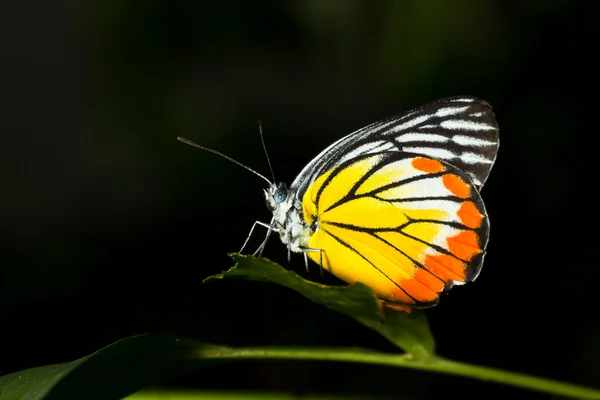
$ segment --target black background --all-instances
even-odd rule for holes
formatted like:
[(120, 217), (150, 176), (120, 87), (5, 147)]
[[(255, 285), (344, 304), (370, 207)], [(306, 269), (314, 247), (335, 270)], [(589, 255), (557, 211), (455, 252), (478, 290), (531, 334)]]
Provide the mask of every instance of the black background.
[[(149, 331), (182, 335), (204, 341), (234, 345), (350, 346), (395, 351), (385, 340), (345, 317), (331, 312), (282, 287), (248, 282), (219, 282), (203, 285), (201, 279), (233, 265), (225, 253), (239, 250), (253, 221), (270, 219), (262, 198), (263, 181), (229, 162), (175, 141), (179, 135), (224, 152), (265, 174), (269, 174), (259, 138), (257, 122), (260, 118), (277, 179), (290, 182), (308, 161), (336, 139), (367, 124), (437, 98), (453, 95), (475, 95), (492, 103), (502, 131), (499, 158), (482, 193), (490, 216), (491, 237), (484, 268), (477, 282), (455, 290), (428, 313), (441, 356), (600, 387), (598, 286), (596, 168), (593, 79), (594, 13), (568, 1), (390, 1), (206, 2), (186, 0), (118, 1), (99, 2), (3, 2), (0, 8), (0, 152), (1, 160), (0, 225), (0, 373), (78, 358), (125, 336)], [(306, 362), (263, 361), (213, 367), (178, 379), (171, 386), (216, 389), (280, 390), (297, 393), (340, 393), (426, 399), (473, 395), (479, 397), (526, 394), (533, 398), (549, 398), (512, 388), (441, 375), (368, 366)], [(274, 238), (264, 254), (285, 265), (285, 248)], [(297, 256), (291, 267), (303, 269), (301, 256)]]

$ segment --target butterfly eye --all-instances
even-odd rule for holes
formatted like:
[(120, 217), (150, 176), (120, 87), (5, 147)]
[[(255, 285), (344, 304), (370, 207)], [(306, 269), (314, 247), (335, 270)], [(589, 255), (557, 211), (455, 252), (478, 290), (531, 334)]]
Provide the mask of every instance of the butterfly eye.
[(286, 189), (284, 188), (279, 188), (277, 189), (276, 189), (273, 195), (273, 198), (276, 204), (280, 204), (284, 202), (286, 199), (288, 194)]

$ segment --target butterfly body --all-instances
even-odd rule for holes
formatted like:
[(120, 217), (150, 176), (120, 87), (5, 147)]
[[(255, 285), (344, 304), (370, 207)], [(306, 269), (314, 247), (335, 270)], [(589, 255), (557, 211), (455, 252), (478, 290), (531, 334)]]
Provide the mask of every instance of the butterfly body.
[(279, 232), (282, 243), (286, 245), (290, 251), (298, 253), (302, 252), (309, 247), (310, 238), (317, 229), (317, 225), (307, 223), (302, 214), (302, 202), (292, 195), (291, 196), (289, 191), (283, 184), (277, 185), (272, 185), (269, 189), (265, 190), (265, 197), (268, 208), (273, 212), (273, 218), (271, 225), (274, 231)]
[(498, 149), (498, 131), (495, 117), (487, 103), (472, 97), (454, 97), (440, 100), (402, 115), (372, 124), (340, 139), (324, 150), (307, 165), (288, 188), (282, 184), (273, 184), (264, 192), (267, 204), (273, 215), (269, 228), (278, 234), (290, 252), (303, 253), (326, 270), (348, 283), (361, 282), (370, 287), (379, 299), (390, 304), (400, 304), (412, 307), (427, 307), (437, 304), (440, 293), (452, 287), (474, 280), (481, 269), (489, 232), (488, 218), (479, 190), (487, 178)]

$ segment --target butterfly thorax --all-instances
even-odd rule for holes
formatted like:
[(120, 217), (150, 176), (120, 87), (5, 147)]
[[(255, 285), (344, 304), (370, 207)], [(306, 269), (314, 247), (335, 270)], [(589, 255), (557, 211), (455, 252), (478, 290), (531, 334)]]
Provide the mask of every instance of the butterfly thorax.
[(274, 185), (265, 191), (265, 196), (268, 208), (272, 211), (273, 215), (272, 228), (279, 233), (282, 241), (292, 252), (303, 252), (308, 246), (309, 241), (316, 229), (316, 224), (308, 224), (303, 217), (301, 201), (297, 199), (292, 190), (288, 189), (282, 184)]

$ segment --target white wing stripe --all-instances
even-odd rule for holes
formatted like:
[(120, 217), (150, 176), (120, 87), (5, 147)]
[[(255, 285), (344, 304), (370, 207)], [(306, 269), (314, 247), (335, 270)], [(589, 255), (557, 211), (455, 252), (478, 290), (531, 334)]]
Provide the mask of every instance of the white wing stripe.
[(474, 101), (474, 99), (472, 98), (457, 98), (453, 99), (450, 99), (450, 102), (467, 102), (469, 103)]
[(452, 141), (458, 144), (466, 146), (495, 146), (496, 142), (481, 139), (462, 135), (456, 135), (452, 137)]
[(447, 116), (459, 114), (463, 112), (469, 108), (469, 106), (465, 106), (463, 107), (447, 107), (441, 108), (434, 114), (438, 117), (445, 117)]
[(480, 155), (473, 153), (467, 152), (460, 154), (460, 160), (467, 164), (492, 164), (493, 160), (488, 159)]
[(446, 121), (442, 121), (440, 124), (441, 127), (446, 129), (453, 130), (481, 131), (491, 130), (495, 130), (496, 127), (489, 125), (477, 122), (466, 120), (448, 120)]
[(432, 117), (432, 115), (428, 114), (424, 114), (410, 120), (402, 124), (396, 126), (392, 128), (387, 132), (381, 134), (387, 135), (401, 131), (419, 124), (423, 122), (424, 122)]
[(363, 144), (356, 148), (351, 151), (340, 158), (340, 162), (344, 162), (357, 156), (361, 154), (365, 154), (374, 152), (374, 150), (379, 150), (380, 147), (385, 147), (386, 143), (392, 146), (392, 144), (388, 142), (382, 141), (374, 141), (376, 142), (371, 142)]
[(449, 138), (445, 136), (436, 134), (420, 133), (407, 133), (396, 138), (395, 141), (399, 143), (420, 142), (431, 142), (444, 143), (449, 141)]

